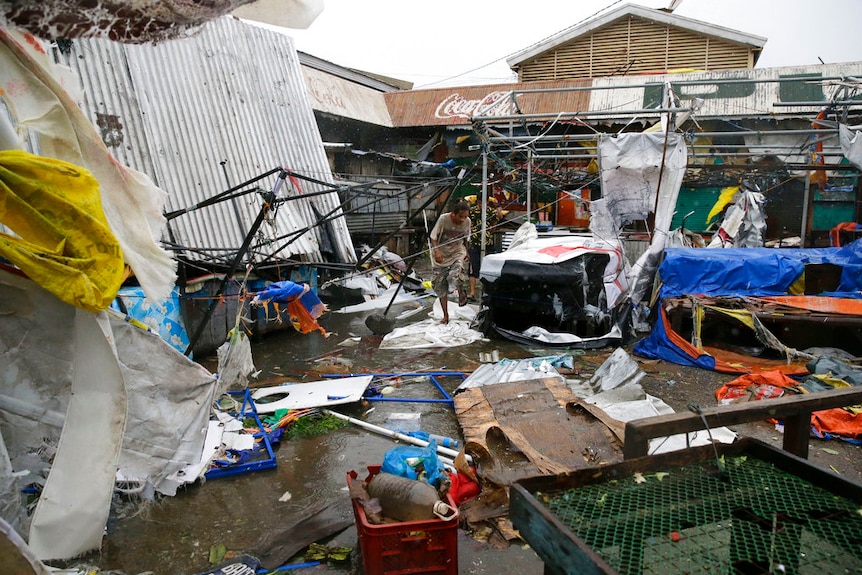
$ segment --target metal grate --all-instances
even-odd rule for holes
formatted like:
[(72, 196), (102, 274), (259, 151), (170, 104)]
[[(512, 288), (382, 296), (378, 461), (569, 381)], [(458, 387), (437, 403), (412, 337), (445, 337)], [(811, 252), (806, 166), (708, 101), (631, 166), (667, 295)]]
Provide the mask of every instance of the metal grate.
[(715, 460), (694, 463), (660, 473), (636, 474), (627, 478), (555, 492), (536, 493), (538, 497), (557, 518), (620, 575), (732, 574), (736, 575), (797, 574), (862, 574), (862, 503), (837, 496), (801, 478), (781, 470), (770, 463), (752, 457), (740, 456), (722, 460), (722, 472)]

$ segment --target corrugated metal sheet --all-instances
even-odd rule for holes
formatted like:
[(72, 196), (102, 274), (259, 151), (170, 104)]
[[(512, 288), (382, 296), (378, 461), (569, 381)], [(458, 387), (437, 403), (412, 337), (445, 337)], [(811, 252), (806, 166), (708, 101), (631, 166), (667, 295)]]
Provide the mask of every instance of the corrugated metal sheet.
[[(821, 85), (819, 79), (862, 75), (862, 62), (841, 64), (837, 64), (675, 74), (664, 74), (594, 79), (589, 106), (590, 111), (619, 111), (655, 108), (661, 100), (661, 86), (667, 81), (673, 83), (676, 94), (685, 102), (694, 98), (703, 98), (703, 105), (697, 114), (698, 118), (758, 117), (767, 116), (776, 117), (814, 111), (814, 107), (773, 106), (777, 103), (820, 102), (827, 104), (834, 88)], [(655, 87), (642, 87), (648, 83)]]
[[(329, 184), (333, 180), (291, 37), (226, 17), (211, 21), (194, 37), (152, 45), (130, 45), (95, 39), (75, 40), (65, 62), (78, 72), (86, 92), (82, 107), (99, 128), (110, 151), (124, 164), (148, 174), (168, 195), (166, 212), (187, 208), (279, 166)], [(175, 243), (228, 257), (239, 248), (263, 205), (257, 194), (249, 194), (231, 202), (224, 202), (179, 216), (169, 223)], [(320, 261), (320, 228), (298, 233), (317, 222), (311, 203), (324, 215), (339, 209), (338, 194), (333, 193), (281, 204), (273, 220), (262, 227), (255, 250), (257, 261), (277, 251), (281, 258)], [(331, 223), (338, 257), (345, 262), (356, 261), (346, 222), (340, 217)], [(301, 181), (302, 192), (326, 191), (328, 186)], [(257, 182), (257, 186), (269, 191), (277, 180), (274, 175)], [(288, 185), (281, 191), (289, 196), (298, 194), (297, 187)], [(207, 260), (205, 256), (187, 252), (189, 259)], [(285, 247), (292, 233), (300, 238)]]
[[(509, 115), (518, 113), (527, 114), (543, 112), (576, 111), (585, 109), (589, 102), (589, 92), (558, 91), (562, 88), (589, 87), (589, 80), (573, 80), (475, 86), (394, 92), (384, 95), (394, 125), (400, 127), (450, 125), (469, 125), (471, 117), (481, 112), (485, 115)], [(519, 95), (516, 108), (507, 95), (513, 90), (529, 90), (555, 89), (551, 91)]]
[[(521, 114), (545, 114), (548, 121), (562, 112), (568, 113), (566, 120), (580, 112), (591, 112), (590, 120), (615, 119), (630, 120), (632, 111), (659, 107), (664, 81), (670, 81), (685, 106), (693, 98), (701, 98), (704, 102), (697, 118), (781, 117), (813, 111), (814, 107), (778, 106), (773, 104), (800, 102), (822, 102), (825, 106), (833, 94), (832, 81), (820, 81), (825, 78), (856, 77), (862, 74), (862, 61), (853, 63), (707, 72), (608, 77), (583, 80), (545, 81), (407, 91), (384, 94), (393, 122), (396, 127), (451, 125), (468, 125), (471, 117), (484, 111), (483, 116), (511, 116)], [(518, 108), (512, 107), (510, 93), (544, 89), (540, 92), (517, 94)], [(655, 119), (659, 114), (640, 113), (640, 117)], [(608, 111), (608, 117), (594, 113)]]

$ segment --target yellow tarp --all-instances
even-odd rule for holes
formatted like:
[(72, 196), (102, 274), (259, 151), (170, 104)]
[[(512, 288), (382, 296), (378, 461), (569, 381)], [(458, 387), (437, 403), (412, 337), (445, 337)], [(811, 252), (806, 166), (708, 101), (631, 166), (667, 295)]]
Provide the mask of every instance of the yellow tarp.
[(722, 189), (718, 198), (707, 216), (705, 224), (708, 224), (730, 203), (739, 189), (739, 186), (730, 186)]
[(124, 277), (124, 263), (119, 243), (109, 227), (101, 204), (99, 184), (87, 170), (68, 163), (15, 150), (0, 151), (0, 221), (17, 235), (0, 233), (0, 255), (13, 263), (35, 282), (69, 304), (93, 312), (106, 309), (115, 297)]

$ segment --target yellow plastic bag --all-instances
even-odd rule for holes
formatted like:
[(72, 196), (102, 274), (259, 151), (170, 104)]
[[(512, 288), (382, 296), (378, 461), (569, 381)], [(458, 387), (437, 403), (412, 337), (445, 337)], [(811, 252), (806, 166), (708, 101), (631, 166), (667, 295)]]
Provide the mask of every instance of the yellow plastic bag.
[(115, 297), (124, 279), (124, 263), (119, 243), (109, 227), (101, 205), (99, 184), (87, 170), (68, 163), (15, 150), (0, 151), (0, 221), (18, 236), (0, 233), (0, 255), (16, 265), (35, 282), (69, 304), (94, 312), (106, 309)]

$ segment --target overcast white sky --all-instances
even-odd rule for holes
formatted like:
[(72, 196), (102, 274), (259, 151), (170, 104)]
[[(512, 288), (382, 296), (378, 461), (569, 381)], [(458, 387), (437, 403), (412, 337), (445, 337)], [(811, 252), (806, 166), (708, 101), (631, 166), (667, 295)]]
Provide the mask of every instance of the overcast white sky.
[[(307, 30), (283, 30), (294, 39), (297, 49), (340, 65), (410, 81), (418, 88), (505, 82), (514, 78), (505, 62), (507, 57), (593, 15), (602, 8), (623, 6), (627, 1), (603, 0), (439, 0), (420, 2), (413, 0), (324, 0), (324, 11)], [(768, 38), (757, 67), (819, 64), (819, 57), (826, 63), (862, 61), (862, 0), (683, 0), (675, 10), (675, 14)], [(633, 3), (652, 8), (667, 7), (671, 0), (640, 0)]]

